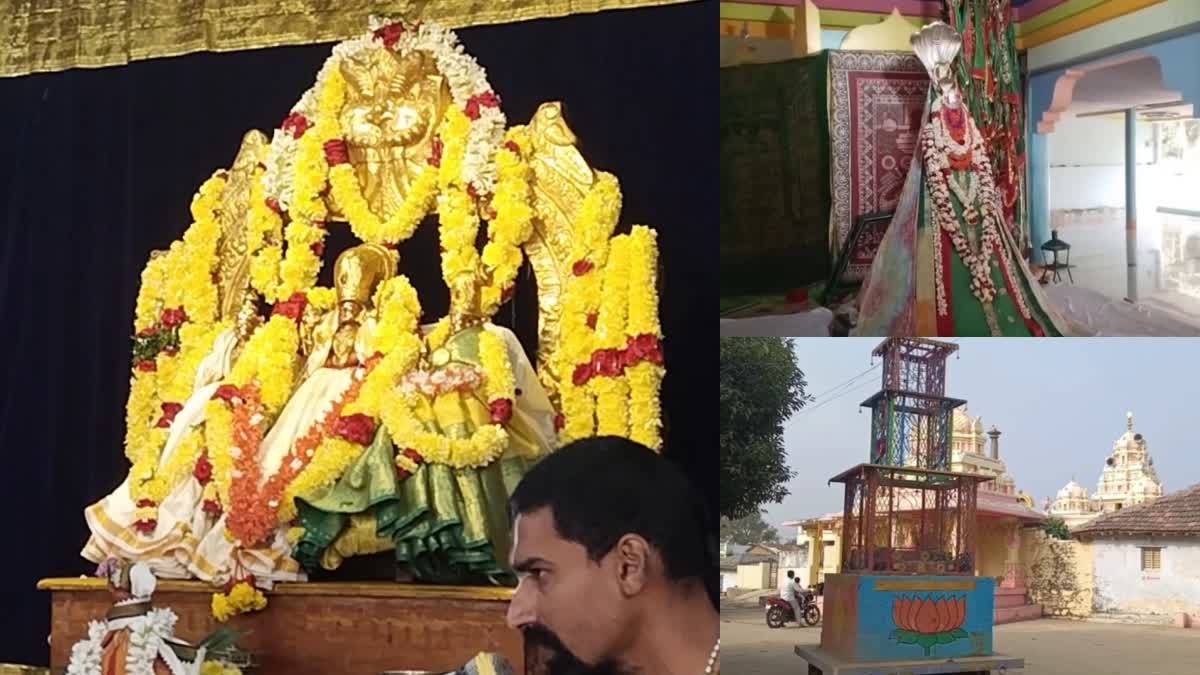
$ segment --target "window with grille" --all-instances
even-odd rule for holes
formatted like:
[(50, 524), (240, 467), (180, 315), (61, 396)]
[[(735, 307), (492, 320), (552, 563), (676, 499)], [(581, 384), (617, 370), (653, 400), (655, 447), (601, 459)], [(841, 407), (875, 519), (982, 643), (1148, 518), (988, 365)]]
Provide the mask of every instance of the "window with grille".
[(1157, 571), (1161, 569), (1161, 547), (1143, 547), (1141, 550), (1141, 569), (1144, 571)]

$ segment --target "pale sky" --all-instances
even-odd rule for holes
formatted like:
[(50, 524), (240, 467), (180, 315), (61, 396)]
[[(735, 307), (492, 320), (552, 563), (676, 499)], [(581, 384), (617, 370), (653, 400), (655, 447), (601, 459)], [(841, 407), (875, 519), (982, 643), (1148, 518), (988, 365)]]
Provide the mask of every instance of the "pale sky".
[[(1200, 482), (1200, 339), (1170, 338), (952, 338), (961, 348), (947, 363), (947, 396), (966, 400), (970, 416), (982, 416), (985, 429), (995, 426), (1001, 431), (1000, 454), (1020, 490), (1032, 495), (1038, 508), (1072, 478), (1094, 493), (1105, 460), (1117, 438), (1126, 430), (1126, 411), (1134, 412), (1134, 429), (1143, 435), (1166, 494)], [(784, 541), (794, 541), (796, 528), (782, 528), (781, 522), (817, 516), (841, 509), (842, 485), (826, 485), (829, 478), (868, 459), (870, 418), (858, 405), (881, 387), (879, 367), (848, 385), (813, 401), (784, 425), (789, 464), (798, 474), (789, 484), (791, 494), (780, 504), (765, 504), (767, 522), (778, 528)], [(871, 351), (882, 341), (878, 338), (807, 338), (793, 340), (810, 395), (819, 396), (871, 369)]]

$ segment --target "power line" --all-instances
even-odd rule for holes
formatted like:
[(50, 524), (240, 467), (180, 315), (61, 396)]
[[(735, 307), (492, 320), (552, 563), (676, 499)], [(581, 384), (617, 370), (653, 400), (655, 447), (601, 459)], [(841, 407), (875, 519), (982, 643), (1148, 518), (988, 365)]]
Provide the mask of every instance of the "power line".
[(866, 370), (819, 395), (813, 396), (814, 400), (819, 401), (836, 391), (869, 374), (881, 367), (881, 363), (872, 366)]
[(857, 391), (861, 391), (873, 386), (874, 383), (868, 380), (860, 383), (856, 386), (845, 390), (835, 396), (820, 401), (815, 405), (811, 407), (802, 409), (798, 414), (798, 416), (818, 409), (828, 403), (838, 400), (846, 395)]

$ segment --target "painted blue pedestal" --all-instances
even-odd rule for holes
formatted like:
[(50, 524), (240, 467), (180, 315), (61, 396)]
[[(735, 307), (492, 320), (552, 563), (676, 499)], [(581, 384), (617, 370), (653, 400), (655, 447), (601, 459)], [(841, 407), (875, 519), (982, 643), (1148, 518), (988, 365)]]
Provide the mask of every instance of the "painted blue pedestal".
[(992, 639), (995, 579), (991, 577), (957, 576), (900, 576), (837, 574), (826, 576), (821, 649), (839, 658), (851, 661), (918, 660), (992, 655)]

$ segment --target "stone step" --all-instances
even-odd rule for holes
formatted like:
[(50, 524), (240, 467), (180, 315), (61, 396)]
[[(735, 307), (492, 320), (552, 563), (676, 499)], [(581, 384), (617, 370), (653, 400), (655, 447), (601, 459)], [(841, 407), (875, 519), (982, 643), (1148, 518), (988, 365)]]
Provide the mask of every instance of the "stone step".
[(1042, 609), (1040, 605), (1025, 604), (1013, 607), (996, 607), (994, 610), (994, 624), (1000, 624), (1026, 620), (1038, 619), (1042, 617)]
[(1027, 604), (1025, 587), (1019, 586), (1012, 588), (1005, 588), (997, 587), (995, 591), (995, 607), (1014, 607)]
[(1023, 592), (1019, 594), (996, 594), (994, 602), (996, 608), (1007, 607), (1017, 607), (1029, 604)]
[(1093, 612), (1087, 617), (1088, 621), (1103, 623), (1138, 624), (1145, 625), (1175, 625), (1176, 615), (1158, 614), (1141, 614), (1106, 612)]

